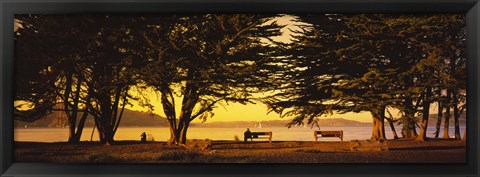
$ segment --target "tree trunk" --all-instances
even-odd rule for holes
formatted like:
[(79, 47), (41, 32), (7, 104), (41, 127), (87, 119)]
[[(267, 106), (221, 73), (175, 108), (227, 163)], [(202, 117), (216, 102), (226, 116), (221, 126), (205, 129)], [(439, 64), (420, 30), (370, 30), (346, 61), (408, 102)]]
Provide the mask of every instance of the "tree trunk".
[(423, 106), (422, 121), (421, 125), (420, 132), (416, 140), (421, 141), (426, 141), (427, 139), (426, 135), (427, 133), (428, 125), (429, 113), (430, 107), (430, 103), (431, 87), (427, 87), (425, 92), (427, 93), (424, 95)]
[(189, 124), (187, 121), (182, 128), (181, 131), (180, 138), (180, 142), (183, 144), (185, 144), (187, 139), (187, 132), (189, 125)]
[(405, 112), (405, 116), (403, 118), (402, 134), (403, 138), (412, 138), (417, 137), (416, 127), (415, 116), (415, 110), (413, 110), (414, 108), (412, 101), (412, 99), (408, 98), (406, 98), (405, 101), (406, 108)]
[(105, 135), (105, 145), (113, 145), (114, 143), (114, 137), (113, 130), (109, 129), (107, 129)]
[(100, 125), (102, 124), (97, 124), (97, 131), (99, 135), (99, 139), (101, 144), (108, 145), (107, 138), (108, 140), (108, 136), (106, 131), (108, 131), (102, 126)]
[(387, 119), (388, 122), (392, 131), (392, 132), (394, 139), (399, 139), (399, 138), (395, 129), (394, 125), (393, 120), (389, 119)]
[(176, 129), (176, 125), (173, 124), (173, 120), (169, 119), (168, 120), (169, 123), (170, 137), (167, 143), (168, 145), (172, 145), (177, 143), (178, 142), (178, 138), (176, 137), (178, 137), (176, 133), (177, 132)]
[[(461, 139), (459, 124), (459, 119), (460, 115), (459, 110), (458, 104), (459, 106), (458, 100), (459, 102), (458, 97), (459, 91), (457, 88), (453, 88), (451, 93), (452, 95), (452, 101), (451, 106), (452, 106), (454, 110), (453, 117), (454, 115), (455, 133), (455, 139), (459, 140), (460, 139)], [(452, 74), (456, 74), (456, 62), (457, 58), (453, 57), (451, 57), (450, 60), (450, 71)]]
[(78, 143), (77, 139), (76, 136), (77, 138), (76, 131), (76, 121), (72, 120), (75, 118), (69, 118), (68, 124), (69, 128), (69, 134), (68, 143)]
[[(63, 95), (63, 99), (64, 111), (68, 119), (69, 131), (69, 135), (68, 142), (70, 143), (74, 143), (75, 131), (76, 126), (77, 112), (76, 108), (71, 106), (70, 101), (76, 101), (78, 104), (78, 100), (70, 100), (70, 95), (72, 91), (73, 79), (73, 75), (72, 73), (68, 73), (66, 77), (65, 84), (65, 89)], [(78, 88), (79, 84), (77, 84)]]
[(109, 96), (107, 100), (106, 95), (103, 101), (103, 105), (101, 105), (101, 120), (102, 124), (101, 128), (99, 127), (96, 128), (103, 133), (103, 141), (102, 139), (101, 143), (106, 145), (110, 145), (112, 140), (110, 140), (113, 139), (109, 131), (110, 129), (110, 123), (112, 115), (112, 111), (110, 107), (111, 103)]
[[(192, 118), (192, 113), (195, 106), (198, 101), (197, 87), (191, 82), (187, 82), (184, 93), (182, 102), (182, 106), (178, 121), (178, 125), (177, 125), (175, 116), (174, 103), (174, 99), (169, 88), (162, 89), (162, 103), (164, 106), (164, 111), (169, 119), (170, 133), (171, 135), (168, 144), (185, 144), (187, 139), (187, 134), (188, 128)], [(170, 100), (168, 99), (170, 96)]]
[(450, 105), (451, 93), (448, 89), (447, 91), (447, 95), (446, 100), (447, 105), (444, 106), (446, 110), (445, 112), (444, 129), (444, 133), (443, 138), (449, 139), (450, 138), (449, 135), (449, 129), (450, 109)]
[(371, 111), (372, 116), (373, 120), (373, 129), (372, 133), (371, 140), (386, 140), (385, 133), (384, 123), (385, 115), (384, 117), (385, 110), (385, 106), (381, 106), (381, 107), (375, 109)]
[(170, 137), (167, 143), (169, 145), (177, 144), (179, 141), (179, 137), (177, 124), (175, 106), (175, 101), (172, 93), (167, 83), (162, 83), (163, 86), (160, 88), (161, 96), (161, 103), (163, 107), (164, 113), (166, 115), (169, 125)]
[(460, 115), (458, 105), (457, 93), (453, 94), (453, 99), (454, 115), (455, 131), (455, 139), (459, 140), (461, 139), (460, 128), (459, 119)]
[[(455, 122), (455, 139), (459, 140), (463, 138), (462, 137), (460, 134), (460, 124), (459, 120), (458, 120), (460, 116), (456, 115), (455, 116), (454, 118)], [(455, 107), (454, 110), (454, 112), (459, 110), (458, 109), (458, 108)]]
[[(82, 77), (78, 75), (77, 76), (76, 86), (73, 100), (73, 104), (70, 103), (70, 95), (72, 91), (71, 85), (73, 85), (73, 74), (69, 74), (66, 81), (67, 86), (65, 90), (64, 97), (65, 112), (68, 118), (69, 130), (69, 138), (68, 143), (76, 143), (80, 142), (81, 137), (86, 119), (88, 115), (88, 110), (87, 105), (79, 122), (77, 126), (77, 117), (79, 109), (80, 95), (82, 94), (81, 91), (82, 81), (83, 83)], [(90, 98), (91, 97), (87, 96), (85, 102), (89, 102)], [(92, 89), (89, 89), (89, 96)]]
[(466, 140), (467, 131), (465, 129), (463, 139), (465, 142)]
[[(107, 92), (100, 92), (95, 94), (95, 100), (98, 105), (94, 108), (91, 106), (89, 106), (93, 115), (95, 119), (96, 126), (99, 133), (99, 138), (101, 143), (106, 145), (110, 145), (114, 144), (114, 136), (120, 122), (124, 108), (127, 101), (125, 94), (122, 98), (122, 93), (127, 94), (129, 88), (125, 86), (117, 86), (113, 91), (115, 91), (115, 95), (113, 95), (113, 101), (111, 95)], [(123, 105), (121, 109), (121, 113), (118, 115), (120, 100), (123, 99)]]
[(103, 95), (98, 96), (99, 101), (98, 102), (100, 108), (99, 115), (94, 116), (96, 120), (97, 128), (98, 133), (99, 131), (99, 137), (101, 144), (108, 145), (109, 145), (113, 144), (114, 140), (113, 139), (113, 128), (111, 123), (113, 114), (114, 114), (112, 110), (117, 108), (112, 108), (112, 101), (110, 100), (110, 96), (102, 94)]
[(112, 145), (113, 143), (113, 137), (111, 137), (111, 134), (109, 134), (107, 129), (102, 129), (104, 128), (100, 129), (98, 126), (97, 129), (99, 131), (99, 135), (100, 143), (104, 145)]
[(79, 105), (80, 94), (82, 80), (81, 77), (77, 77), (77, 83), (75, 92), (74, 103), (72, 109), (72, 113), (70, 118), (72, 119), (73, 130), (74, 134), (74, 140), (73, 138), (74, 143), (78, 143), (80, 138), (77, 136), (81, 136), (76, 133), (79, 131), (75, 131), (77, 124), (76, 126), (76, 121), (78, 113)]
[(385, 118), (384, 116), (380, 116), (380, 120), (378, 120), (380, 123), (379, 127), (380, 131), (379, 130), (380, 134), (379, 140), (386, 140), (385, 131), (385, 127), (384, 122)]
[(410, 119), (410, 124), (411, 130), (410, 128), (410, 133), (412, 136), (413, 137), (417, 137), (418, 135), (416, 128), (417, 126), (416, 122), (413, 118), (411, 121)]
[[(439, 136), (441, 125), (441, 123), (443, 115), (443, 108), (442, 101), (440, 100), (436, 103), (438, 104), (438, 108), (437, 119), (436, 125), (435, 138), (438, 138)], [(440, 98), (441, 96), (441, 89), (438, 89), (437, 94)]]
[(372, 134), (370, 139), (373, 140), (377, 139), (379, 137), (378, 132), (378, 125), (377, 125), (378, 123), (376, 118), (375, 115), (374, 116), (372, 112)]
[(386, 140), (385, 134), (384, 123), (384, 119), (380, 117), (380, 118), (373, 117), (373, 122), (374, 120), (375, 124), (373, 128), (371, 140)]
[(418, 136), (415, 123), (415, 112), (411, 111), (408, 111), (405, 115), (403, 124), (402, 129), (402, 134), (403, 138), (414, 138)]
[(103, 143), (105, 142), (105, 135), (103, 129), (102, 127), (101, 129), (101, 123), (96, 123), (96, 128), (98, 133), (99, 139), (100, 142)]
[(97, 126), (97, 130), (99, 133), (99, 135), (100, 143), (106, 145), (110, 145), (114, 144), (114, 138), (112, 130), (110, 128), (101, 126)]
[(74, 142), (80, 142), (82, 133), (83, 133), (84, 126), (88, 115), (88, 108), (90, 105), (90, 96), (92, 89), (89, 88), (88, 95), (86, 99), (85, 100), (86, 103), (83, 114), (82, 115), (77, 126), (77, 130), (76, 130)]
[(91, 136), (90, 141), (92, 142), (93, 141), (93, 137), (96, 127), (96, 123), (95, 123), (91, 133)]
[(396, 130), (394, 126), (394, 119), (392, 115), (388, 109), (386, 107), (385, 112), (388, 113), (389, 117), (390, 118), (386, 118), (389, 124), (392, 131), (392, 132), (394, 139), (399, 139), (398, 135), (397, 134)]
[(84, 127), (86, 120), (86, 119), (88, 115), (88, 111), (86, 110), (84, 110), (84, 112), (81, 118), (80, 119), (79, 124), (78, 124), (76, 132), (73, 138), (73, 142), (76, 143), (80, 142), (81, 136), (83, 132)]
[(189, 122), (184, 122), (184, 120), (183, 119), (179, 119), (179, 125), (174, 128), (176, 126), (170, 126), (170, 138), (168, 142), (169, 145), (177, 144), (185, 144), (187, 139), (187, 133), (189, 125)]
[[(403, 119), (402, 124), (402, 134), (403, 138), (413, 138), (417, 136), (416, 127), (415, 117), (416, 111), (416, 106), (413, 105), (413, 98), (408, 97), (407, 95), (404, 99), (404, 103), (405, 107)], [(404, 78), (405, 88), (410, 88), (414, 86), (415, 85), (414, 81), (415, 82), (413, 77), (406, 77)]]

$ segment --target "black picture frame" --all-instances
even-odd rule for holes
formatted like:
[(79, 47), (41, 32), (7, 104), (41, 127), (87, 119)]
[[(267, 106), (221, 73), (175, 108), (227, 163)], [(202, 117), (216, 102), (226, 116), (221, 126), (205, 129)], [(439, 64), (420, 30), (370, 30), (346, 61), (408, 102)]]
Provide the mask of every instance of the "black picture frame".
[[(134, 0), (0, 0), (1, 21), (0, 26), (1, 41), (0, 46), (0, 121), (0, 176), (115, 176), (119, 175), (126, 176), (470, 176), (479, 176), (479, 148), (480, 141), (478, 137), (480, 125), (478, 120), (480, 101), (479, 96), (480, 44), (480, 5), (479, 0), (142, 0), (138, 1)], [(14, 163), (13, 116), (13, 20), (14, 14), (42, 13), (47, 14), (104, 13), (206, 13), (214, 13), (465, 13), (467, 18), (467, 69), (468, 73), (467, 96), (467, 130), (469, 135), (467, 141), (467, 163), (463, 164), (51, 164), (29, 163)]]

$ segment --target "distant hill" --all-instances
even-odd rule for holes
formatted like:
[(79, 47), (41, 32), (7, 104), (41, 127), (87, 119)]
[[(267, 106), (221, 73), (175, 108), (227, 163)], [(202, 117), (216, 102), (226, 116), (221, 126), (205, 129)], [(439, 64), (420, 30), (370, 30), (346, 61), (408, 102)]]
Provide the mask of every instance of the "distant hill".
[[(152, 114), (147, 112), (136, 111), (127, 109), (125, 109), (123, 113), (122, 119), (120, 123), (120, 127), (132, 127), (139, 126), (137, 127), (148, 126), (168, 127), (168, 122), (165, 118), (160, 116), (156, 114)], [(66, 120), (59, 120), (55, 118), (54, 114), (50, 114), (34, 122), (15, 121), (15, 127), (25, 127), (25, 125), (28, 127), (66, 127), (68, 124)], [(93, 118), (90, 114), (87, 118), (85, 125), (87, 127), (94, 127), (94, 122)], [(80, 118), (80, 114), (78, 117)]]
[[(192, 126), (205, 127), (254, 127), (259, 126), (260, 123), (262, 127), (283, 127), (287, 125), (290, 120), (288, 119), (284, 119), (286, 120), (281, 120), (259, 121), (238, 121), (220, 122), (200, 123), (196, 123)], [(369, 126), (372, 124), (351, 120), (349, 120), (341, 118), (333, 118), (327, 119), (321, 118), (323, 119), (319, 119), (318, 123), (320, 127), (325, 126)]]
[[(261, 122), (262, 127), (282, 127), (287, 125), (290, 120), (286, 118), (285, 120), (281, 120), (259, 121), (239, 121), (217, 122), (195, 123), (191, 126), (206, 127), (257, 127)], [(353, 120), (350, 120), (342, 118), (320, 118), (318, 122), (320, 127), (325, 126), (372, 126), (372, 124), (368, 122), (361, 122)], [(435, 126), (438, 118), (438, 114), (430, 114), (429, 126)], [(462, 114), (459, 119), (460, 125), (465, 125), (466, 121), (466, 114)], [(453, 115), (450, 119), (450, 125), (453, 127), (454, 123)], [(418, 124), (421, 120), (421, 117), (417, 117)], [(443, 126), (444, 117), (442, 119), (442, 124)]]
[[(125, 109), (120, 125), (122, 127), (168, 127), (168, 121), (164, 117), (146, 112), (137, 111)], [(192, 123), (191, 127), (256, 127), (261, 123), (262, 127), (283, 127), (287, 125), (290, 120), (288, 119), (284, 119), (280, 120), (258, 121), (238, 121), (216, 122), (196, 123)], [(65, 127), (68, 125), (66, 119), (62, 120), (57, 120), (53, 114), (52, 114), (33, 122), (29, 122), (15, 121), (15, 127), (36, 127)], [(361, 122), (353, 120), (349, 120), (342, 118), (320, 118), (318, 123), (320, 127), (325, 126), (371, 126), (371, 123), (367, 122)], [(437, 114), (430, 114), (429, 125), (432, 126), (436, 125), (437, 118)], [(89, 116), (87, 119), (85, 126), (90, 127), (94, 126), (93, 117)], [(463, 114), (460, 117), (460, 124), (465, 125), (467, 115)], [(450, 125), (454, 125), (453, 116), (450, 120)], [(420, 121), (422, 117), (418, 117), (418, 121)], [(443, 119), (442, 124), (443, 126)]]

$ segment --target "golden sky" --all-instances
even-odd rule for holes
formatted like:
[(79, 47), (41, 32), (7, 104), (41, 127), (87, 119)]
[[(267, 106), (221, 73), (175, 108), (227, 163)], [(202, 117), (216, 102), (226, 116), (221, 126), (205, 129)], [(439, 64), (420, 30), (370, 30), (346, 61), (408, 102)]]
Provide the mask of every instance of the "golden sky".
[[(267, 106), (261, 103), (251, 104), (244, 105), (239, 103), (229, 103), (227, 104), (217, 104), (217, 107), (213, 109), (214, 116), (206, 121), (208, 122), (242, 121), (258, 121), (279, 120), (288, 119), (292, 117), (280, 118), (279, 114), (272, 112), (267, 114), (268, 109)], [(360, 113), (334, 114), (333, 115), (323, 116), (320, 118), (342, 118), (364, 122), (371, 122), (372, 118), (370, 112), (364, 112)], [(160, 102), (159, 95), (152, 92), (146, 93), (145, 92), (142, 94), (147, 94), (148, 99), (150, 99), (150, 103), (154, 106), (154, 113), (159, 115), (165, 117), (162, 106)], [(149, 108), (142, 107), (136, 102), (132, 101), (133, 107), (127, 106), (126, 108), (128, 109), (147, 112)], [(175, 100), (176, 106), (177, 118), (181, 108), (181, 98), (177, 96)], [(134, 90), (130, 94), (136, 95)], [(192, 122), (202, 122), (199, 120), (195, 120)]]

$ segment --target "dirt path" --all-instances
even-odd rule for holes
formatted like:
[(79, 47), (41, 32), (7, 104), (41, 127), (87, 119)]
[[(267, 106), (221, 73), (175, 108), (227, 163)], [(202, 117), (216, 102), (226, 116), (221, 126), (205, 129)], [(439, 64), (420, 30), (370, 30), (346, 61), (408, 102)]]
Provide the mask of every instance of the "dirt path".
[(188, 150), (182, 147), (165, 145), (165, 142), (143, 143), (132, 141), (123, 141), (111, 146), (105, 146), (87, 142), (76, 145), (71, 145), (64, 143), (15, 142), (15, 162), (39, 162), (62, 163), (464, 163), (466, 158), (465, 142), (450, 140), (433, 140), (426, 142), (421, 142), (405, 140), (392, 140), (388, 142), (389, 151), (381, 152), (353, 152), (349, 150), (349, 142), (298, 142), (290, 141), (286, 142), (276, 141), (271, 143), (263, 142), (246, 143), (230, 141), (214, 141), (211, 150)]

